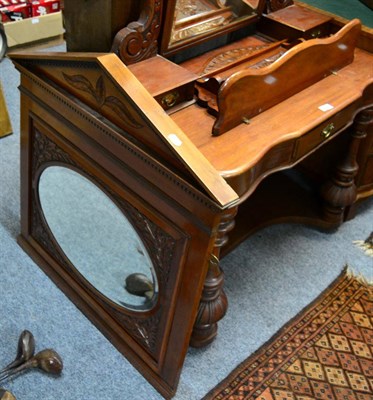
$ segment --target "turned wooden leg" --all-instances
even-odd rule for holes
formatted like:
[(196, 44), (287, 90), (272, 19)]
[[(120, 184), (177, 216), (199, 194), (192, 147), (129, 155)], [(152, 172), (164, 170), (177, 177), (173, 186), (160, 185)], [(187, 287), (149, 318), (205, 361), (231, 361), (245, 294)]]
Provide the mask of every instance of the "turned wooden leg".
[[(359, 170), (357, 175), (355, 178), (355, 182), (357, 186), (358, 193), (357, 194), (357, 201), (362, 198), (368, 195), (365, 194), (365, 190), (360, 190), (365, 186), (366, 182), (365, 182), (369, 168), (369, 161), (370, 157), (371, 149), (373, 145), (373, 108), (369, 109), (371, 110), (366, 110), (367, 114), (367, 118), (365, 122), (366, 126), (366, 137), (361, 143), (357, 157), (357, 161), (359, 165)], [(356, 202), (351, 206), (346, 209), (344, 217), (346, 221), (347, 220), (354, 218), (356, 214)], [(370, 112), (370, 118), (368, 117)]]
[(351, 140), (347, 154), (341, 163), (337, 167), (334, 177), (322, 187), (321, 194), (324, 201), (323, 211), (325, 220), (334, 224), (339, 224), (343, 222), (345, 210), (355, 202), (357, 194), (357, 190), (354, 180), (358, 170), (357, 157), (358, 152), (361, 141), (366, 137), (369, 124), (372, 122), (373, 114), (373, 108), (362, 111), (356, 118), (352, 130)]
[(228, 239), (227, 233), (234, 228), (234, 217), (237, 212), (237, 207), (228, 211), (223, 217), (219, 226), (217, 238), (209, 262), (209, 266), (199, 307), (191, 338), (190, 345), (193, 347), (202, 347), (207, 345), (213, 341), (217, 335), (218, 321), (224, 317), (228, 306), (228, 301), (225, 293), (223, 289), (224, 275), (219, 264), (219, 256), (221, 247), (227, 243)]

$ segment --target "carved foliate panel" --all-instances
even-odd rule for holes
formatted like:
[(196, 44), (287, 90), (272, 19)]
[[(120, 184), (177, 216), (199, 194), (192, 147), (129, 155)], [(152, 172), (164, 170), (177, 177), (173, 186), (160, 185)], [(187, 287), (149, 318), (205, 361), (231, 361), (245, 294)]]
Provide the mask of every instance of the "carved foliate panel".
[(67, 83), (79, 91), (87, 93), (95, 100), (99, 112), (103, 111), (104, 107), (106, 107), (116, 114), (117, 114), (120, 119), (130, 127), (136, 129), (144, 128), (143, 122), (134, 116), (129, 109), (118, 97), (108, 94), (105, 81), (102, 75), (99, 76), (95, 82), (91, 82), (88, 78), (82, 75), (70, 75), (66, 73), (63, 73), (63, 77)]
[(257, 54), (262, 50), (264, 50), (270, 47), (270, 44), (266, 44), (262, 45), (252, 46), (238, 48), (226, 51), (212, 58), (204, 67), (202, 71), (201, 75), (209, 74), (224, 67), (229, 66), (242, 60), (248, 59), (248, 56)]
[(151, 148), (158, 149), (160, 154), (164, 154), (167, 158), (169, 152), (158, 138), (156, 133), (149, 124), (137, 111), (133, 105), (130, 97), (125, 94), (121, 87), (115, 84), (100, 66), (96, 60), (92, 60), (83, 62), (74, 60), (69, 63), (58, 59), (47, 59), (43, 60), (22, 60), (23, 67), (32, 69), (41, 76), (45, 75), (57, 85), (99, 114), (119, 128), (117, 132), (132, 140), (138, 140)]
[[(161, 297), (169, 283), (172, 262), (175, 254), (177, 244), (175, 239), (146, 217), (138, 210), (107, 187), (95, 177), (86, 173), (70, 156), (46, 136), (41, 133), (38, 129), (34, 128), (32, 167), (33, 185), (32, 204), (31, 233), (34, 238), (53, 258), (90, 291), (95, 290), (78, 272), (68, 259), (58, 244), (50, 230), (43, 214), (38, 196), (38, 180), (43, 169), (51, 165), (58, 165), (70, 167), (88, 177), (109, 195), (131, 223), (140, 236), (148, 251), (156, 273)], [(158, 350), (161, 325), (164, 309), (157, 305), (151, 311), (147, 311), (146, 315), (129, 311), (124, 308), (115, 306), (103, 296), (96, 296), (97, 300), (106, 308), (110, 309), (111, 314), (115, 314), (116, 319), (121, 323), (129, 334), (150, 353), (155, 354)]]

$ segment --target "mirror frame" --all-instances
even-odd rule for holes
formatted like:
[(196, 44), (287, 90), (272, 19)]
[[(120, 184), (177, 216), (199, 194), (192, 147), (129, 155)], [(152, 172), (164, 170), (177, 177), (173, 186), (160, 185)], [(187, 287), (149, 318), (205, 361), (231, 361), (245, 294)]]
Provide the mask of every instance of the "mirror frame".
[(203, 43), (207, 41), (232, 32), (256, 22), (265, 8), (266, 0), (258, 0), (258, 4), (257, 8), (252, 15), (248, 15), (247, 17), (243, 17), (224, 26), (218, 27), (212, 30), (209, 30), (197, 36), (193, 36), (190, 38), (171, 44), (170, 43), (174, 22), (173, 17), (175, 10), (176, 4), (178, 0), (169, 0), (165, 2), (163, 13), (163, 26), (160, 43), (160, 54), (166, 57), (171, 56), (178, 52)]
[[(51, 53), (30, 53), (11, 56), (21, 75), (21, 231), (17, 242), (40, 267), (110, 341), (144, 376), (166, 399), (175, 394), (186, 353), (191, 341), (201, 347), (215, 339), (218, 322), (226, 308), (226, 297), (222, 289), (223, 279), (216, 257), (225, 241), (228, 220), (237, 210), (233, 200), (224, 208), (197, 185), (189, 171), (180, 161), (181, 157), (171, 145), (164, 147), (164, 138), (168, 128), (157, 122), (166, 117), (141, 110), (143, 97), (133, 96), (134, 80), (116, 56), (106, 55)], [(133, 210), (135, 220), (139, 222), (142, 240), (147, 244), (158, 280), (158, 301), (153, 309), (139, 313), (126, 309), (109, 300), (84, 279), (59, 248), (44, 219), (38, 198), (38, 177), (45, 167), (62, 164), (69, 166), (88, 176), (102, 187), (121, 208)], [(140, 138), (145, 133), (153, 148), (143, 143)], [(156, 154), (154, 148), (164, 152), (165, 160)], [(130, 77), (130, 82), (124, 82), (123, 76)], [(226, 188), (214, 183), (217, 188)], [(110, 102), (102, 106), (107, 98)], [(211, 292), (214, 300), (211, 306)]]
[(172, 28), (173, 18), (169, 18), (170, 12), (173, 17), (176, 0), (139, 0), (140, 6), (139, 5), (140, 14), (138, 20), (131, 22), (126, 26), (118, 31), (115, 36), (112, 43), (111, 52), (115, 53), (127, 66), (159, 54), (167, 58), (179, 52), (203, 43), (209, 40), (237, 30), (254, 23), (258, 21), (265, 9), (269, 10), (280, 8), (292, 3), (292, 0), (258, 0), (257, 13), (244, 19), (228, 25), (215, 31), (210, 31), (191, 40), (182, 42), (173, 46), (169, 46), (169, 40)]
[[(137, 340), (144, 349), (155, 357), (160, 350), (159, 339), (155, 337), (164, 327), (164, 305), (170, 301), (166, 298), (170, 295), (165, 288), (167, 281), (172, 281), (177, 278), (172, 270), (173, 259), (183, 252), (186, 238), (176, 231), (171, 234), (157, 227), (154, 222), (124, 198), (115, 193), (108, 185), (95, 174), (89, 173), (87, 169), (80, 166), (60, 147), (55, 142), (51, 141), (41, 125), (35, 121), (34, 128), (34, 141), (32, 174), (33, 178), (31, 229), (32, 237), (61, 265), (63, 269), (99, 303), (101, 307), (108, 310), (119, 322), (124, 322), (126, 330)], [(111, 300), (95, 287), (91, 283), (71, 262), (59, 244), (51, 231), (41, 206), (38, 186), (42, 173), (50, 166), (61, 166), (72, 169), (88, 179), (110, 197), (124, 215), (132, 214), (130, 220), (148, 251), (158, 281), (159, 291), (155, 305), (149, 310), (139, 311), (126, 308)]]

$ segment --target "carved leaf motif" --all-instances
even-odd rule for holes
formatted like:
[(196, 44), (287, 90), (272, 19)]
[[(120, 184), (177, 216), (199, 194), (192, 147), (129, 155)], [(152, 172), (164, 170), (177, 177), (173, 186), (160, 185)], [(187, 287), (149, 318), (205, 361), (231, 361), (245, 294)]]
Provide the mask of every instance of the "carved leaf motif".
[(96, 99), (96, 91), (95, 89), (87, 78), (82, 75), (77, 75), (71, 76), (64, 73), (63, 74), (63, 75), (66, 81), (72, 86), (79, 90), (89, 93)]
[(270, 57), (268, 57), (261, 61), (255, 64), (250, 67), (252, 69), (260, 69), (268, 66), (275, 62), (278, 59), (285, 53), (284, 51), (280, 51), (280, 52)]
[(100, 76), (97, 81), (96, 84), (96, 91), (95, 89), (96, 96), (95, 96), (98, 103), (99, 103), (100, 107), (104, 104), (105, 100), (105, 87), (103, 78)]
[(67, 155), (63, 151), (56, 147), (56, 146), (51, 140), (46, 140), (44, 136), (35, 128), (34, 152), (33, 163), (32, 169), (33, 167), (33, 174), (35, 174), (35, 171), (44, 163), (52, 158), (57, 161), (62, 162), (67, 162), (68, 160)]
[(106, 97), (106, 93), (104, 80), (101, 75), (97, 80), (95, 88), (88, 79), (82, 75), (75, 75), (73, 76), (63, 73), (65, 80), (71, 85), (78, 90), (86, 92), (92, 95), (97, 102), (100, 108), (105, 105), (112, 109), (116, 114), (133, 128), (139, 128), (143, 127), (132, 115), (130, 111), (125, 104), (121, 102), (117, 97), (111, 96)]
[(101, 75), (96, 82), (96, 87), (94, 87), (88, 79), (82, 75), (75, 75), (73, 76), (63, 73), (65, 80), (71, 85), (77, 89), (88, 93), (93, 96), (95, 100), (96, 100), (100, 107), (104, 104), (105, 100), (105, 88), (104, 81)]
[(235, 62), (241, 59), (245, 59), (248, 55), (264, 49), (270, 46), (266, 44), (264, 45), (252, 46), (230, 50), (220, 54), (210, 60), (204, 68), (201, 74), (206, 74), (210, 72)]
[(141, 128), (143, 125), (138, 122), (132, 115), (128, 109), (125, 104), (124, 104), (117, 98), (113, 96), (107, 96), (103, 104), (109, 107), (131, 126), (135, 128)]

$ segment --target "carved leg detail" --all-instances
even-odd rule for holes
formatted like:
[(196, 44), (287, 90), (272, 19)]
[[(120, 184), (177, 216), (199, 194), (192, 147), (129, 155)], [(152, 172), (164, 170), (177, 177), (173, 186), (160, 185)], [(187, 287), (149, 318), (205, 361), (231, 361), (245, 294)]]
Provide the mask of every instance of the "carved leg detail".
[(352, 205), (356, 199), (357, 191), (354, 179), (358, 171), (357, 156), (361, 140), (366, 137), (368, 125), (371, 123), (373, 116), (373, 109), (367, 109), (359, 114), (355, 120), (352, 132), (352, 136), (348, 152), (345, 158), (337, 167), (334, 177), (323, 186), (321, 193), (324, 202), (323, 210), (325, 220), (332, 223), (339, 224), (343, 221), (346, 208)]
[(234, 217), (237, 211), (236, 208), (229, 211), (229, 214), (224, 215), (218, 229), (218, 233), (213, 251), (209, 261), (209, 269), (207, 274), (196, 320), (191, 338), (190, 345), (193, 347), (202, 347), (207, 345), (213, 341), (217, 335), (218, 321), (224, 317), (228, 306), (228, 301), (225, 293), (223, 289), (224, 279), (224, 275), (219, 264), (219, 258), (220, 248), (227, 243), (228, 239), (227, 234), (234, 226)]
[(228, 306), (228, 301), (225, 293), (223, 289), (224, 276), (222, 271), (219, 266), (219, 261), (217, 257), (211, 256), (209, 263), (209, 270), (207, 275), (199, 308), (191, 339), (190, 345), (194, 347), (202, 347), (212, 342), (217, 334), (217, 322), (224, 317)]

